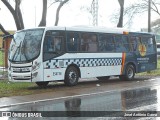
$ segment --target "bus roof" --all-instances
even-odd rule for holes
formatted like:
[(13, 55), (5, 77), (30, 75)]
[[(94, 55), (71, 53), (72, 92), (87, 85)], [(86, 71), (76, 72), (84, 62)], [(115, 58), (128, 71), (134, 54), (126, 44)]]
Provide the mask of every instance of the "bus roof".
[[(55, 26), (51, 27), (36, 27), (38, 28), (37, 29), (42, 28), (44, 28), (46, 30), (62, 30), (73, 31), (88, 32), (93, 32), (108, 33), (122, 34), (126, 34), (137, 35), (135, 36), (140, 35), (153, 35), (153, 33), (141, 32), (130, 32), (130, 31), (129, 29), (121, 28), (111, 28), (103, 27), (87, 26), (78, 26), (68, 27), (58, 26)], [(34, 29), (36, 29), (37, 28), (33, 28)]]
[(49, 30), (61, 30), (74, 31), (89, 32), (97, 32), (106, 33), (110, 33), (123, 34), (124, 30), (125, 32), (129, 32), (129, 30), (122, 28), (111, 28), (101, 27), (87, 26), (80, 26), (66, 27), (55, 26), (53, 27), (47, 27), (44, 29)]

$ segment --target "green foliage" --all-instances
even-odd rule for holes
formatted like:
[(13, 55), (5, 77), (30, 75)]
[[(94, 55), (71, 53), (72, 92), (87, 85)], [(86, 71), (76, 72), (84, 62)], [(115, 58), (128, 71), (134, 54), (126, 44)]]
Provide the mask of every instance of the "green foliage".
[(0, 97), (10, 96), (21, 95), (31, 94), (32, 92), (33, 91), (28, 91), (28, 89), (27, 88), (33, 85), (31, 84), (33, 83), (14, 83), (10, 82), (7, 80), (1, 80), (0, 83)]
[(0, 67), (3, 66), (3, 53), (4, 52), (0, 51)]
[[(0, 98), (2, 97), (17, 96), (21, 96), (34, 94), (38, 94), (48, 92), (57, 92), (53, 90), (56, 89), (54, 88), (56, 87), (51, 84), (46, 87), (42, 88), (37, 86), (35, 83), (27, 82), (10, 82), (7, 80), (0, 80)], [(55, 82), (54, 85), (56, 84)], [(59, 84), (58, 82), (57, 84)], [(65, 90), (65, 87), (64, 88)]]

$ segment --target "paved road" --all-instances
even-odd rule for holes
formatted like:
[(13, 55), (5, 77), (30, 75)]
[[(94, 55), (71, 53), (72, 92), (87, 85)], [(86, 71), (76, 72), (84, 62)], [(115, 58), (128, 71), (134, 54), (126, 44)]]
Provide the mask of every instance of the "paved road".
[[(0, 103), (2, 103), (4, 99), (5, 101), (10, 99), (15, 102), (6, 102), (5, 106), (1, 104), (0, 111), (12, 111), (12, 117), (18, 117), (15, 115), (23, 115), (28, 117), (29, 115), (33, 120), (29, 111), (39, 112), (35, 115), (40, 116), (53, 116), (48, 118), (41, 118), (44, 119), (73, 120), (77, 119), (80, 120), (87, 119), (92, 120), (111, 119), (151, 119), (149, 120), (155, 119), (159, 119), (151, 116), (160, 116), (160, 113), (155, 111), (160, 111), (160, 78), (156, 77), (152, 78), (148, 77), (142, 78), (138, 77), (133, 81), (121, 81), (117, 79), (113, 79), (108, 81), (104, 81), (82, 82), (78, 86), (72, 87), (67, 87), (60, 85), (54, 86), (56, 90), (55, 94), (51, 93), (47, 93), (35, 95), (24, 96), (22, 97), (20, 96), (8, 98), (1, 98)], [(124, 116), (131, 116), (137, 116), (141, 116), (139, 117), (121, 117)], [(16, 119), (21, 119), (19, 118), (11, 118), (10, 116), (9, 120)], [(148, 117), (141, 117), (147, 114)], [(103, 119), (102, 116), (106, 116)], [(52, 85), (48, 87), (53, 87)], [(14, 114), (13, 112), (18, 112)], [(28, 111), (26, 112), (23, 111)]]

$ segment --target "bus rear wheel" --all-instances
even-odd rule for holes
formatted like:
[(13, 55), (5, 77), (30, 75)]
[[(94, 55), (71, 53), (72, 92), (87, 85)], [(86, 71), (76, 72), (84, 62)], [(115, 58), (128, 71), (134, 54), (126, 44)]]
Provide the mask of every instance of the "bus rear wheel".
[(36, 82), (36, 84), (40, 87), (46, 87), (47, 86), (49, 82), (47, 81), (45, 82)]
[(133, 80), (135, 75), (135, 70), (134, 66), (130, 64), (130, 65), (127, 66), (125, 72), (125, 74), (124, 75), (120, 75), (119, 78), (122, 80)]
[(107, 80), (111, 77), (109, 76), (105, 76), (101, 77), (97, 77), (98, 80)]
[(72, 86), (73, 86), (77, 85), (79, 77), (79, 73), (77, 68), (73, 66), (72, 66), (68, 68), (65, 74), (65, 80), (64, 81), (65, 85)]

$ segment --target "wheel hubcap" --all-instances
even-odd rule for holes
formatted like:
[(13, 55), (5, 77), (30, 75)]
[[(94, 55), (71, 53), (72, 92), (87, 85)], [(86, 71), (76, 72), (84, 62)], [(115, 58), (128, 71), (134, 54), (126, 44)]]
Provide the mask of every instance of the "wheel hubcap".
[(70, 71), (69, 76), (70, 82), (73, 83), (76, 81), (77, 77), (77, 76), (76, 72), (72, 71)]
[(133, 72), (133, 71), (130, 67), (128, 70), (128, 78), (132, 78), (134, 73)]

